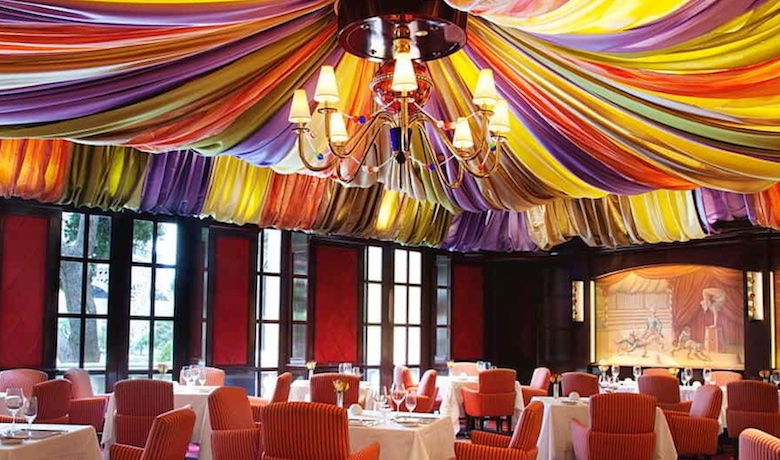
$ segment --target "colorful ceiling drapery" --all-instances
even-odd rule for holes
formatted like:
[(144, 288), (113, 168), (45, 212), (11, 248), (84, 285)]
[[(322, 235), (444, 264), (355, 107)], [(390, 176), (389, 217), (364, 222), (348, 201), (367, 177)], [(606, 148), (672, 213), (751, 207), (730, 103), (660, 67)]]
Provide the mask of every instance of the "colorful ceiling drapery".
[[(332, 170), (315, 176), (300, 165), (286, 112), (294, 88), (313, 90), (319, 65), (334, 64), (341, 83), (341, 108), (356, 115), (372, 112), (368, 83), (377, 65), (344, 54), (336, 45), (337, 26), (332, 0), (49, 0), (38, 2), (0, 1), (0, 195), (113, 209), (128, 208), (157, 213), (206, 216), (225, 221), (441, 246), (454, 250), (546, 250), (576, 236), (595, 247), (699, 239), (713, 231), (715, 222), (747, 218), (756, 225), (780, 228), (780, 45), (780, 0), (625, 0), (446, 0), (471, 14), (465, 50), (428, 65), (436, 88), (427, 110), (448, 121), (472, 109), (470, 97), (480, 67), (494, 68), (500, 94), (510, 103), (512, 130), (499, 172), (484, 180), (467, 178), (461, 188), (450, 191), (432, 171), (409, 161), (404, 168), (358, 169), (350, 186), (338, 183)], [(417, 132), (411, 150), (418, 158), (422, 149), (443, 150), (434, 138), (430, 144)], [(365, 149), (371, 166), (387, 147), (387, 138)]]

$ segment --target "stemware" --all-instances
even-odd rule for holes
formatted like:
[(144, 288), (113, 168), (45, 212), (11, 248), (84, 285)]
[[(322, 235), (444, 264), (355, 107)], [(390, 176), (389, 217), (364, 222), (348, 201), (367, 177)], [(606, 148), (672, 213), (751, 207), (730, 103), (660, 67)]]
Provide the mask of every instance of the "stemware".
[(394, 383), (391, 388), (391, 398), (394, 403), (396, 407), (396, 411), (400, 411), (400, 405), (404, 400), (406, 393), (405, 386), (401, 383)]
[(23, 414), (28, 424), (28, 433), (32, 431), (32, 424), (37, 416), (38, 410), (38, 402), (36, 396), (31, 396), (26, 398), (23, 411)]
[(691, 368), (685, 368), (683, 371), (682, 379), (685, 386), (689, 385), (693, 377), (693, 369)]
[(770, 378), (772, 383), (773, 383), (777, 386), (780, 385), (780, 372), (777, 371), (779, 370), (774, 370)]
[(205, 386), (207, 379), (207, 372), (204, 366), (199, 366), (198, 370), (197, 379), (200, 386)]
[(702, 375), (703, 375), (704, 384), (711, 384), (713, 383), (712, 378), (712, 369), (710, 368), (704, 368), (703, 371)]
[(18, 412), (23, 406), (24, 398), (23, 392), (21, 388), (9, 388), (6, 392), (5, 400), (4, 400), (6, 407), (10, 413), (12, 418), (10, 434), (12, 435), (15, 431), (15, 424), (16, 416)]
[(633, 374), (635, 381), (638, 381), (638, 378), (641, 377), (642, 373), (642, 367), (638, 365), (634, 365), (633, 368)]
[(195, 384), (198, 378), (199, 369), (200, 369), (198, 365), (191, 365), (190, 368), (190, 372), (188, 378), (188, 385), (191, 386), (195, 386)]
[(620, 371), (620, 366), (618, 365), (612, 365), (611, 368), (611, 373), (613, 382), (617, 383), (619, 379)]
[(182, 367), (181, 372), (180, 380), (182, 381), (184, 385), (188, 385), (190, 380), (191, 374), (191, 366), (187, 365)]
[(410, 414), (411, 415), (416, 407), (417, 405), (417, 397), (414, 391), (410, 391), (406, 393), (405, 401), (404, 401), (407, 409)]

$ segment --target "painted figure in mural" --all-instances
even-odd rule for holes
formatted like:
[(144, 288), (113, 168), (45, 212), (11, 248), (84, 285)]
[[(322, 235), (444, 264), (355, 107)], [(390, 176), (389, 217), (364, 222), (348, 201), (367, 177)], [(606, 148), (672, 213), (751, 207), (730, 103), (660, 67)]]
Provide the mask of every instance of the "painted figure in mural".
[(711, 311), (713, 315), (713, 323), (707, 327), (718, 328), (718, 312), (722, 309), (726, 299), (726, 294), (723, 289), (710, 287), (702, 289), (702, 295), (701, 308), (705, 313)]
[(664, 338), (663, 331), (663, 323), (656, 313), (654, 309), (653, 309), (650, 316), (646, 320), (646, 328), (643, 334), (642, 339), (644, 342), (648, 343), (656, 339), (660, 342)]
[(630, 354), (632, 352), (638, 349), (642, 349), (643, 351), (642, 357), (648, 357), (648, 346), (654, 344), (658, 345), (661, 350), (663, 349), (663, 344), (660, 337), (657, 335), (652, 335), (649, 341), (639, 337), (638, 336), (635, 331), (630, 331), (628, 338), (621, 339), (616, 342), (618, 355)]
[(685, 326), (680, 333), (677, 339), (673, 343), (673, 349), (670, 354), (673, 356), (677, 351), (686, 350), (688, 359), (698, 359), (704, 361), (710, 361), (710, 357), (703, 351), (703, 344), (692, 339), (691, 334), (691, 330), (689, 326)]

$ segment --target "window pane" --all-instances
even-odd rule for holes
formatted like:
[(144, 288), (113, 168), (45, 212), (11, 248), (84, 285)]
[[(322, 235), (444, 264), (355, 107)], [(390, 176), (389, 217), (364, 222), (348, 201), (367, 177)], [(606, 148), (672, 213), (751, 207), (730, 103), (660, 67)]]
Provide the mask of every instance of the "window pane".
[(419, 365), (421, 356), (421, 331), (419, 327), (410, 327), (408, 330), (408, 360), (407, 364), (412, 365)]
[(263, 276), (263, 283), (262, 304), (263, 307), (261, 319), (266, 320), (279, 320), (280, 316), (280, 306), (281, 296), (280, 277), (276, 276)]
[(367, 267), (368, 265), (367, 276), (368, 280), (373, 281), (382, 281), (382, 248), (372, 246), (367, 249)]
[(409, 324), (421, 324), (421, 287), (409, 287), (409, 316), (408, 320)]
[(293, 274), (307, 275), (308, 271), (308, 239), (307, 235), (299, 233), (292, 233), (291, 239), (293, 258)]
[(276, 385), (276, 381), (278, 376), (278, 372), (274, 371), (268, 372), (262, 372), (260, 379), (260, 396), (269, 400), (272, 396)]
[(307, 280), (305, 279), (298, 278), (293, 280), (293, 321), (306, 321), (307, 317)]
[(407, 358), (406, 354), (407, 348), (406, 327), (394, 327), (394, 332), (393, 359), (393, 363), (397, 365), (400, 364), (402, 365), (407, 364)]
[(107, 319), (85, 319), (84, 357), (84, 368), (92, 370), (104, 370), (106, 367)]
[(107, 216), (100, 216), (92, 215), (90, 218), (90, 238), (92, 238), (89, 247), (90, 248), (88, 256), (94, 259), (110, 259), (111, 227), (111, 217)]
[(105, 385), (106, 378), (104, 374), (97, 375), (90, 375), (91, 384), (93, 391), (93, 393), (98, 394), (104, 394), (106, 391), (106, 383)]
[(144, 320), (130, 320), (129, 360), (129, 369), (149, 369), (149, 347), (150, 333), (149, 322)]
[(133, 235), (133, 251), (132, 262), (152, 262), (152, 243), (154, 222), (143, 220), (134, 220)]
[(449, 258), (446, 256), (437, 256), (436, 261), (436, 270), (437, 286), (450, 286), (450, 270)]
[(371, 383), (374, 388), (378, 388), (380, 383), (380, 373), (379, 369), (365, 369), (366, 376), (365, 380)]
[(437, 302), (436, 325), (449, 325), (449, 289), (437, 289)]
[(381, 323), (381, 307), (382, 303), (381, 294), (381, 284), (369, 283), (367, 290), (367, 323)]
[(68, 318), (58, 318), (58, 325), (57, 350), (57, 367), (60, 369), (68, 369), (71, 367), (80, 367), (79, 358), (80, 354), (81, 340), (80, 319)]
[(443, 362), (449, 360), (449, 330), (446, 328), (436, 328), (436, 351), (435, 360), (438, 362)]
[(395, 275), (394, 279), (396, 283), (406, 283), (407, 281), (408, 268), (407, 265), (407, 251), (395, 249), (394, 253)]
[(84, 214), (76, 213), (63, 212), (61, 223), (61, 255), (73, 257), (82, 257), (84, 253), (85, 227)]
[(177, 239), (178, 225), (174, 223), (157, 223), (157, 238), (155, 250), (156, 254), (156, 263), (170, 265), (175, 265), (177, 257)]
[(167, 381), (171, 381), (173, 380), (172, 376), (173, 377), (171, 373), (159, 374), (161, 373), (155, 373), (152, 375), (152, 379), (155, 380)]
[(155, 308), (154, 312), (155, 316), (171, 317), (174, 315), (175, 295), (175, 291), (176, 269), (172, 268), (156, 268), (155, 293)]
[(292, 326), (292, 354), (291, 358), (294, 359), (304, 360), (306, 357), (306, 325), (301, 325), (297, 324)]
[(60, 274), (60, 288), (58, 296), (58, 311), (61, 313), (81, 313), (82, 303), (82, 269), (83, 265), (79, 262), (61, 261)]
[(152, 279), (151, 278), (152, 269), (148, 267), (133, 266), (131, 273), (131, 298), (130, 313), (134, 316), (151, 316), (150, 296)]
[[(260, 345), (260, 367), (267, 368), (271, 368), (278, 367), (279, 346), (280, 338), (279, 336), (280, 332), (279, 324), (262, 324), (261, 336), (259, 341)], [(304, 328), (304, 356), (305, 354), (305, 326), (299, 326)]]
[(411, 251), (409, 253), (409, 283), (416, 284), (421, 284), (421, 277), (422, 267), (421, 252)]
[(366, 365), (379, 365), (381, 358), (381, 349), (382, 333), (381, 326), (368, 326), (366, 329)]
[(398, 286), (398, 285), (394, 287), (394, 324), (405, 324), (407, 320), (407, 286)]
[(264, 272), (273, 273), (280, 273), (281, 261), (282, 231), (272, 229), (262, 230), (262, 235), (261, 235), (263, 246), (263, 257), (261, 270)]
[(161, 363), (167, 363), (169, 368), (173, 368), (173, 340), (174, 330), (173, 321), (155, 321), (154, 327), (155, 331), (154, 336), (154, 356), (153, 365), (156, 366)]
[(104, 264), (90, 263), (88, 266), (88, 282), (89, 290), (85, 307), (86, 313), (89, 314), (108, 315), (108, 310), (109, 266), (109, 264)]

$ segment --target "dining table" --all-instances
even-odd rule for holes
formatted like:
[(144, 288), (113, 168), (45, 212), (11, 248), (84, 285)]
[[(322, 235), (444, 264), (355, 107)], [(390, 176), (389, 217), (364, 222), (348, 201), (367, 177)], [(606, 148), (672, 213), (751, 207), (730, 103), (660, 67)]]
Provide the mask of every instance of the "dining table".
[[(297, 379), (292, 382), (290, 388), (289, 401), (310, 401), (310, 381), (307, 379)], [(360, 400), (365, 402), (365, 407), (370, 408), (374, 407), (372, 403), (378, 393), (378, 389), (376, 385), (369, 381), (361, 380), (359, 392)], [(272, 387), (268, 393), (272, 395)]]
[[(449, 417), (452, 429), (457, 434), (460, 430), (460, 418), (465, 416), (463, 403), (462, 388), (479, 389), (479, 379), (475, 376), (444, 376), (437, 379), (437, 386), (442, 399), (439, 411), (442, 414)], [(513, 419), (512, 427), (519, 418), (524, 407), (522, 388), (519, 382), (515, 381), (515, 397)]]
[[(20, 439), (17, 444), (0, 443), (0, 460), (101, 460), (101, 454), (95, 430), (92, 426), (68, 425), (34, 424), (32, 433), (25, 435), (26, 429), (18, 429), (21, 425), (17, 424), (16, 435), (21, 438), (26, 437), (28, 439)], [(11, 429), (11, 424), (0, 424), (0, 433), (6, 433)]]
[(449, 417), (436, 414), (429, 414), (367, 411), (363, 411), (358, 415), (350, 412), (349, 419), (349, 439), (351, 452), (356, 452), (376, 442), (380, 444), (380, 460), (449, 460), (455, 458), (454, 449), (455, 435), (452, 431)]

